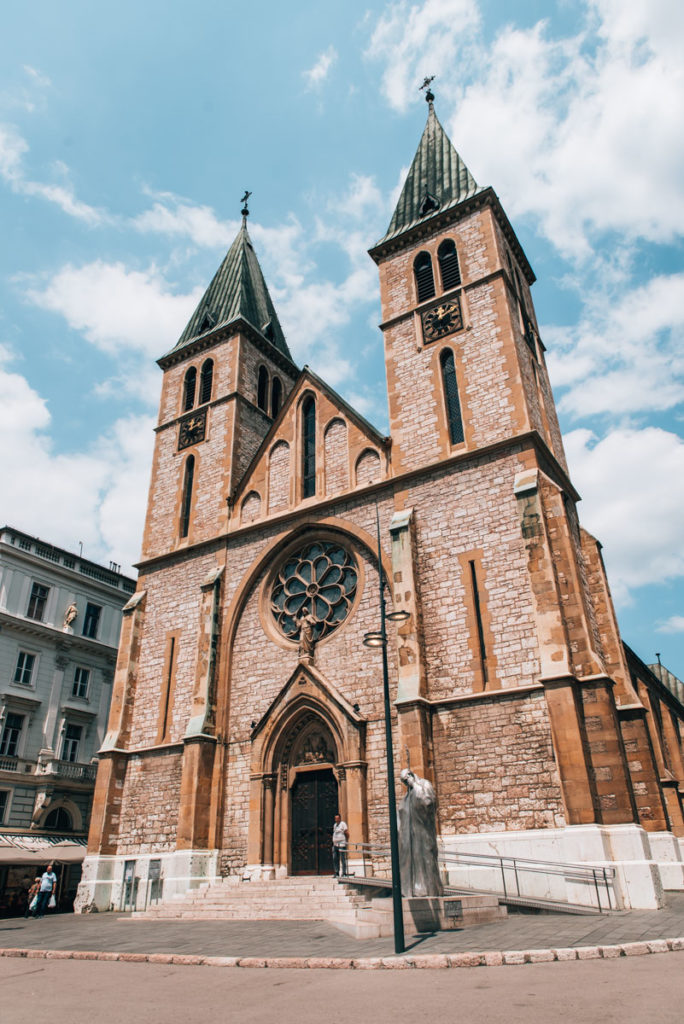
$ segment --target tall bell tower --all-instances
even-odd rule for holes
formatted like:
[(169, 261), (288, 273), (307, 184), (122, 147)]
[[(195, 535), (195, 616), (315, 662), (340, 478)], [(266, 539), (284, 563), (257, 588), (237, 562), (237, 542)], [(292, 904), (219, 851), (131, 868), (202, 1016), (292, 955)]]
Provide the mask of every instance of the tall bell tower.
[(396, 472), (417, 468), (461, 452), (490, 446), (516, 435), (534, 431), (564, 467), (564, 454), (530, 291), (535, 276), (493, 189), (479, 186), (448, 138), (436, 114), (433, 95), (428, 91), (428, 120), (386, 235), (369, 251), (379, 268), (393, 458)]

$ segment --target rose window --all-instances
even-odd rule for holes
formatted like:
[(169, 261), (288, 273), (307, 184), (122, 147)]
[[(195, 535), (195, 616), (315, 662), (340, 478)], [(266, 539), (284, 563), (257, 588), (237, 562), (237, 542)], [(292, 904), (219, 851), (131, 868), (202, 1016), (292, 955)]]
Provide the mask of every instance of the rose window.
[(314, 639), (317, 642), (330, 633), (345, 620), (352, 606), (358, 581), (357, 568), (352, 555), (338, 544), (330, 542), (318, 542), (308, 545), (289, 557), (278, 572), (271, 594), (271, 610), (279, 628), (286, 637), (293, 640), (299, 640), (301, 618), (309, 613), (316, 621), (313, 627)]

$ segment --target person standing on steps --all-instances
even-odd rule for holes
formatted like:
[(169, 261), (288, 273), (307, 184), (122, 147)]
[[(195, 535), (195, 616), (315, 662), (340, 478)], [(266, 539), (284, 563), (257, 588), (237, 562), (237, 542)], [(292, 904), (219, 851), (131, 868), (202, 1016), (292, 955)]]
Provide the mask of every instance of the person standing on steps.
[(37, 905), (34, 914), (35, 918), (42, 918), (48, 906), (51, 896), (56, 893), (57, 878), (53, 870), (53, 864), (48, 864), (47, 868), (41, 877)]
[(333, 875), (341, 877), (347, 875), (347, 845), (349, 837), (349, 832), (347, 824), (342, 820), (339, 813), (334, 815), (334, 823), (332, 835), (333, 871)]

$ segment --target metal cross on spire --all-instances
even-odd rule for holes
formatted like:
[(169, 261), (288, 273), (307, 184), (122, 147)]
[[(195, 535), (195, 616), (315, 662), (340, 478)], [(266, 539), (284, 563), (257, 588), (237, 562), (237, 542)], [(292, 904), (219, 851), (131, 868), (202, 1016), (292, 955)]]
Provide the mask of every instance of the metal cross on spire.
[(243, 204), (241, 212), (243, 217), (249, 216), (249, 210), (247, 205), (249, 197), (252, 195), (252, 192), (246, 190), (241, 200), (242, 205)]
[(431, 105), (435, 98), (430, 88), (430, 83), (434, 80), (435, 76), (433, 75), (428, 77), (426, 76), (421, 86), (419, 86), (419, 91), (425, 90), (425, 97), (426, 101)]

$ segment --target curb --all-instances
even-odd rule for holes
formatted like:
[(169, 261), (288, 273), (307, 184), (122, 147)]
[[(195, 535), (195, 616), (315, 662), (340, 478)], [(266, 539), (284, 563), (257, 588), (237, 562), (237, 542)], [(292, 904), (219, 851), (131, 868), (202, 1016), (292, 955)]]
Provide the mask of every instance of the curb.
[(139, 953), (8, 948), (0, 949), (0, 956), (34, 959), (78, 960), (196, 966), (257, 968), (384, 970), (390, 969), (433, 969), (512, 966), (538, 963), (596, 959), (612, 959), (678, 951), (684, 951), (684, 937), (626, 943), (615, 945), (572, 947), (547, 949), (474, 952), (358, 958), (296, 957), (259, 958), (255, 957), (227, 957), (158, 953), (149, 954)]

